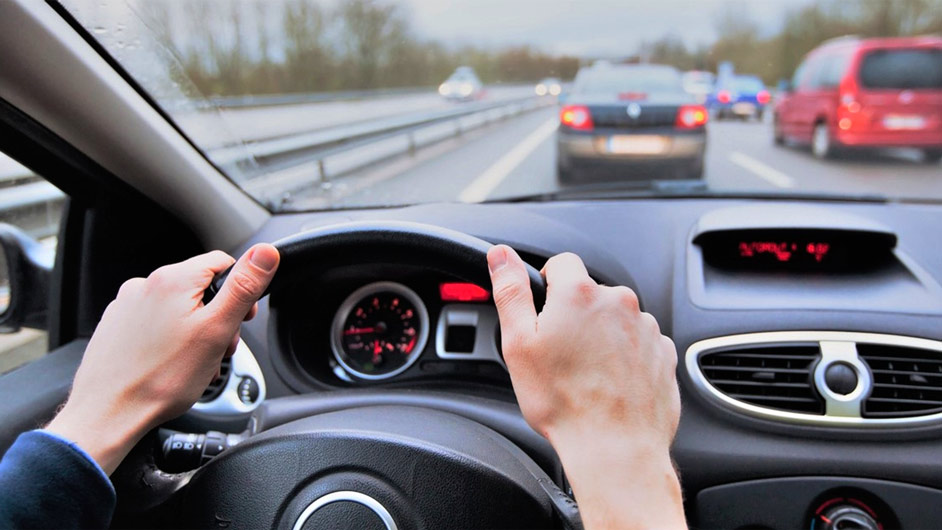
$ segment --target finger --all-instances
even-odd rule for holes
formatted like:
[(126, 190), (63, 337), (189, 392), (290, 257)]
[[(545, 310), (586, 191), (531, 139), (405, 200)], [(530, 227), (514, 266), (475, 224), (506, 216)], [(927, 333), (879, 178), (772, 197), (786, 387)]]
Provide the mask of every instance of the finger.
[(176, 289), (192, 289), (200, 292), (208, 286), (214, 275), (227, 269), (235, 260), (227, 254), (217, 249), (188, 259), (184, 261), (164, 266), (157, 269), (150, 274), (147, 279), (149, 283), (159, 285), (161, 289), (171, 290)]
[(248, 313), (247, 313), (243, 319), (243, 321), (247, 321), (251, 320), (256, 316), (258, 309), (258, 304), (256, 303), (252, 305), (252, 306)]
[(590, 277), (581, 259), (573, 253), (563, 253), (550, 258), (544, 266), (543, 271), (547, 285), (547, 305), (551, 304), (554, 298), (561, 298), (562, 303), (568, 303), (573, 300), (582, 299), (588, 299), (594, 296), (599, 286)]
[(224, 355), (224, 358), (228, 358), (232, 356), (235, 352), (238, 347), (240, 340), (240, 333), (236, 332), (231, 341)]
[(280, 254), (276, 248), (268, 244), (258, 244), (249, 249), (236, 263), (228, 275), (219, 292), (208, 306), (214, 315), (235, 326), (246, 316), (271, 282), (280, 261)]
[(533, 297), (524, 263), (512, 248), (505, 245), (496, 245), (489, 250), (487, 256), (492, 285), (494, 300), (497, 308), (502, 337), (506, 344), (511, 344), (520, 339), (532, 336), (536, 330), (536, 314)]

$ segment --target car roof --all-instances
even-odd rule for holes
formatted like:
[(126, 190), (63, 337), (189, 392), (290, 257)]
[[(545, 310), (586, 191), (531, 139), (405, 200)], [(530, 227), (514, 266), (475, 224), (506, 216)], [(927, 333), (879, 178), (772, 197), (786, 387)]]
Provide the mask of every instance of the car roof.
[(601, 73), (614, 72), (632, 72), (636, 73), (641, 72), (649, 72), (672, 71), (678, 73), (680, 73), (678, 69), (670, 65), (654, 64), (614, 64), (603, 68), (591, 67), (586, 69), (587, 72), (597, 72)]
[(931, 36), (899, 37), (863, 38), (855, 36), (848, 36), (840, 37), (826, 41), (808, 55), (816, 55), (820, 53), (827, 53), (838, 50), (852, 49), (865, 51), (877, 49), (919, 47), (942, 48), (942, 36)]

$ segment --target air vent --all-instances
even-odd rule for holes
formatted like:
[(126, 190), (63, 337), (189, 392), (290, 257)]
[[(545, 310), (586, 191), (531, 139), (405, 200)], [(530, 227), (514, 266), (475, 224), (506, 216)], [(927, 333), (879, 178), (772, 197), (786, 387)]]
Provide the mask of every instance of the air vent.
[(873, 376), (873, 385), (871, 393), (864, 401), (862, 415), (866, 418), (892, 418), (918, 416), (942, 412), (942, 352), (892, 345), (872, 344), (857, 344), (858, 355), (868, 364)]
[(736, 400), (771, 409), (810, 414), (824, 414), (825, 408), (824, 403), (814, 388), (812, 373), (819, 356), (819, 348), (815, 345), (761, 345), (703, 352), (699, 357), (699, 366), (706, 380), (719, 391)]
[(209, 402), (217, 398), (225, 387), (230, 377), (232, 363), (231, 358), (227, 357), (222, 360), (220, 370), (220, 376), (214, 379), (204, 391), (199, 400), (200, 403), (204, 403)]

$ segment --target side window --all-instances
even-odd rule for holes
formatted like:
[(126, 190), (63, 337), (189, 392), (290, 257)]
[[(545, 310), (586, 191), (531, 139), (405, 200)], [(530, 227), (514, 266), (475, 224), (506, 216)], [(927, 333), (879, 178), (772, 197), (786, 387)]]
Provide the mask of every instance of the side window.
[(822, 77), (827, 69), (827, 66), (830, 60), (830, 56), (819, 56), (809, 61), (802, 83), (805, 88), (809, 90), (816, 90), (822, 88)]
[(809, 73), (811, 72), (814, 62), (813, 58), (812, 60), (806, 60), (800, 64), (793, 75), (792, 84), (793, 90), (808, 90)]
[(827, 57), (822, 64), (817, 77), (817, 85), (821, 88), (834, 88), (838, 87), (848, 66), (852, 51), (841, 51)]
[[(0, 151), (0, 222), (15, 226), (37, 241), (51, 254), (55, 252), (59, 226), (63, 210), (65, 195), (57, 188), (4, 154)], [(17, 332), (9, 334), (0, 334), (0, 374), (7, 372), (46, 353), (47, 349), (46, 332), (34, 329), (24, 328)], [(8, 309), (10, 300), (10, 281), (4, 255), (0, 251), (0, 314)]]

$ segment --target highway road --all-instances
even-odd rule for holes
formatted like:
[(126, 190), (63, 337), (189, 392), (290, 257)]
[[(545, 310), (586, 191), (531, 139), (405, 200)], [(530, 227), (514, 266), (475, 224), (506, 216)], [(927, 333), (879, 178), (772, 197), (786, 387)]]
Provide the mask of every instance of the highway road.
[[(294, 195), (290, 208), (298, 209), (388, 205), (436, 201), (472, 202), (503, 199), (521, 195), (549, 192), (559, 189), (555, 179), (555, 154), (556, 108), (548, 107), (441, 143), (412, 155), (391, 159), (359, 172), (335, 179), (327, 185), (315, 185)], [(942, 200), (942, 164), (924, 164), (918, 151), (904, 149), (873, 154), (854, 153), (832, 160), (816, 160), (801, 146), (773, 146), (770, 123), (721, 121), (709, 123), (705, 181), (711, 191), (740, 193), (761, 192), (873, 195), (925, 200)]]
[[(237, 139), (250, 142), (327, 129), (333, 127), (407, 114), (451, 109), (461, 106), (461, 102), (446, 101), (433, 88), (426, 93), (404, 94), (374, 97), (367, 99), (321, 102), (304, 104), (278, 105), (249, 108), (232, 108), (175, 115), (175, 119), (184, 131), (201, 147), (208, 150), (233, 143)], [(480, 100), (487, 102), (498, 102), (533, 95), (533, 86), (500, 86), (488, 87)]]

